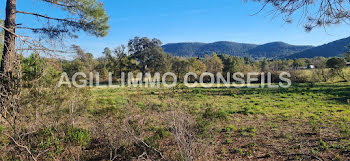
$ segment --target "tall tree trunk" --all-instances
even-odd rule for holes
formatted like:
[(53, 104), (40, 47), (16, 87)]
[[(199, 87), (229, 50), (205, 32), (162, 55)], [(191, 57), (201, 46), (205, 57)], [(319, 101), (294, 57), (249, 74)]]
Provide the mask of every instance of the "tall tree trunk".
[(6, 7), (5, 31), (4, 38), (4, 45), (2, 58), (1, 63), (0, 72), (10, 72), (13, 70), (16, 59), (17, 59), (16, 54), (16, 49), (15, 47), (16, 43), (15, 38), (16, 40), (15, 30), (16, 32), (16, 6), (17, 0), (7, 0)]
[(147, 67), (147, 65), (143, 65), (141, 70), (142, 74), (142, 79), (141, 77), (142, 80), (140, 81), (144, 82), (145, 78), (146, 71)]

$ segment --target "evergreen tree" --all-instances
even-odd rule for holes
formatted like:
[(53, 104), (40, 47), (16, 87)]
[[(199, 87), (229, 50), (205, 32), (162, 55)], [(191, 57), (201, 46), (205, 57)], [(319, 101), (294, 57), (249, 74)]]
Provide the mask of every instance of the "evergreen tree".
[(224, 59), (223, 63), (224, 65), (223, 71), (225, 75), (228, 71), (230, 73), (243, 72), (243, 71), (245, 60), (243, 60), (243, 59), (239, 57), (229, 56), (228, 58)]
[[(4, 47), (1, 65), (0, 72), (9, 72), (13, 70), (16, 59), (16, 29), (30, 30), (44, 38), (55, 39), (61, 39), (67, 36), (73, 38), (77, 37), (76, 33), (83, 31), (98, 37), (103, 37), (107, 35), (109, 28), (108, 22), (109, 18), (106, 13), (102, 3), (95, 0), (40, 0), (43, 2), (57, 7), (61, 9), (65, 12), (69, 13), (69, 17), (53, 17), (42, 14), (38, 12), (34, 13), (30, 12), (17, 10), (17, 0), (6, 0), (6, 12), (4, 28), (6, 28), (4, 35)], [(38, 28), (34, 28), (30, 26), (24, 26), (29, 24), (23, 24), (20, 22), (16, 22), (17, 13), (18, 14), (33, 16), (27, 18), (39, 19)], [(47, 21), (40, 21), (45, 20)]]
[[(272, 15), (281, 15), (287, 23), (291, 23), (293, 19), (291, 19), (294, 15), (298, 15), (298, 16), (302, 15), (301, 19), (306, 18), (304, 26), (306, 31), (310, 31), (316, 27), (327, 27), (332, 24), (346, 23), (350, 20), (349, 11), (349, 7), (350, 1), (338, 0), (307, 0), (309, 1), (301, 0), (251, 0), (261, 2), (263, 6), (261, 11), (268, 5), (272, 5), (276, 9), (268, 12), (276, 12)], [(299, 14), (298, 11), (301, 11), (305, 14)]]

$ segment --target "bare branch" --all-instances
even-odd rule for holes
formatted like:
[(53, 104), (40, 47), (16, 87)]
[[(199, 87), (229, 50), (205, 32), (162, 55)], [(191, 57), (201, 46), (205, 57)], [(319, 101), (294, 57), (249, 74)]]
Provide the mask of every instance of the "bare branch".
[(37, 158), (35, 158), (27, 146), (22, 145), (17, 142), (14, 138), (9, 135), (5, 133), (4, 135), (5, 135), (9, 138), (19, 147), (26, 149), (26, 150), (31, 156), (34, 161), (37, 161)]

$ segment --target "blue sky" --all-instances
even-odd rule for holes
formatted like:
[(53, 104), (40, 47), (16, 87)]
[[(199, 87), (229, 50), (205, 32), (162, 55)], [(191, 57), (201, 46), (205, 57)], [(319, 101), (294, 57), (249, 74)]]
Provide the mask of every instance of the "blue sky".
[[(67, 44), (73, 43), (79, 45), (88, 52), (92, 52), (96, 57), (101, 56), (101, 53), (105, 47), (114, 48), (121, 44), (126, 44), (128, 40), (136, 36), (154, 38), (158, 38), (164, 43), (187, 42), (204, 42), (227, 41), (261, 44), (276, 41), (283, 41), (287, 43), (298, 45), (319, 45), (350, 36), (350, 26), (344, 24), (330, 26), (326, 31), (322, 28), (316, 29), (309, 33), (305, 32), (302, 24), (298, 24), (296, 19), (293, 24), (286, 24), (279, 18), (273, 18), (264, 13), (253, 16), (249, 16), (260, 9), (261, 5), (253, 2), (245, 3), (240, 0), (103, 0), (108, 14), (110, 17), (110, 23), (111, 29), (108, 36), (104, 38), (97, 38), (81, 33), (79, 39), (67, 40)], [(48, 5), (37, 0), (18, 0), (18, 10), (25, 11), (36, 12), (53, 16), (63, 16), (66, 14), (54, 7)], [(18, 15), (18, 23), (28, 24), (32, 27), (35, 26), (37, 18), (20, 15)], [(0, 0), (0, 12), (2, 19), (4, 16), (4, 8), (5, 0)]]

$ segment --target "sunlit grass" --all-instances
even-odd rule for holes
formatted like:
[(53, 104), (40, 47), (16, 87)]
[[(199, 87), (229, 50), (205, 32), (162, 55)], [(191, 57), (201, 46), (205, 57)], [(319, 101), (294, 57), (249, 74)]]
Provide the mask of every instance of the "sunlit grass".
[[(120, 117), (128, 117), (137, 116), (146, 120), (143, 128), (147, 131), (151, 129), (160, 129), (157, 127), (169, 127), (169, 122), (165, 121), (162, 115), (177, 108), (189, 112), (195, 118), (198, 137), (206, 138), (218, 149), (218, 158), (229, 158), (228, 149), (238, 149), (239, 153), (232, 154), (248, 157), (262, 151), (269, 156), (274, 153), (259, 140), (267, 141), (283, 150), (287, 148), (292, 150), (283, 152), (288, 154), (305, 150), (316, 152), (332, 150), (332, 148), (327, 149), (328, 144), (341, 150), (350, 148), (350, 144), (341, 140), (350, 138), (349, 122), (350, 118), (350, 83), (321, 83), (319, 84), (295, 84), (289, 88), (226, 88), (222, 87), (218, 88), (189, 88), (181, 84), (173, 88), (126, 88), (113, 88), (99, 87), (91, 88), (91, 95), (88, 107), (88, 114), (97, 119), (104, 115), (114, 115)], [(319, 141), (309, 145), (305, 143), (315, 139), (315, 135), (319, 137)], [(295, 145), (294, 140), (299, 140), (306, 145)], [(151, 137), (149, 141), (156, 143), (163, 138), (155, 140)], [(320, 148), (312, 149), (313, 145)], [(337, 140), (335, 141), (322, 141), (324, 140)], [(246, 138), (257, 138), (252, 140)]]

